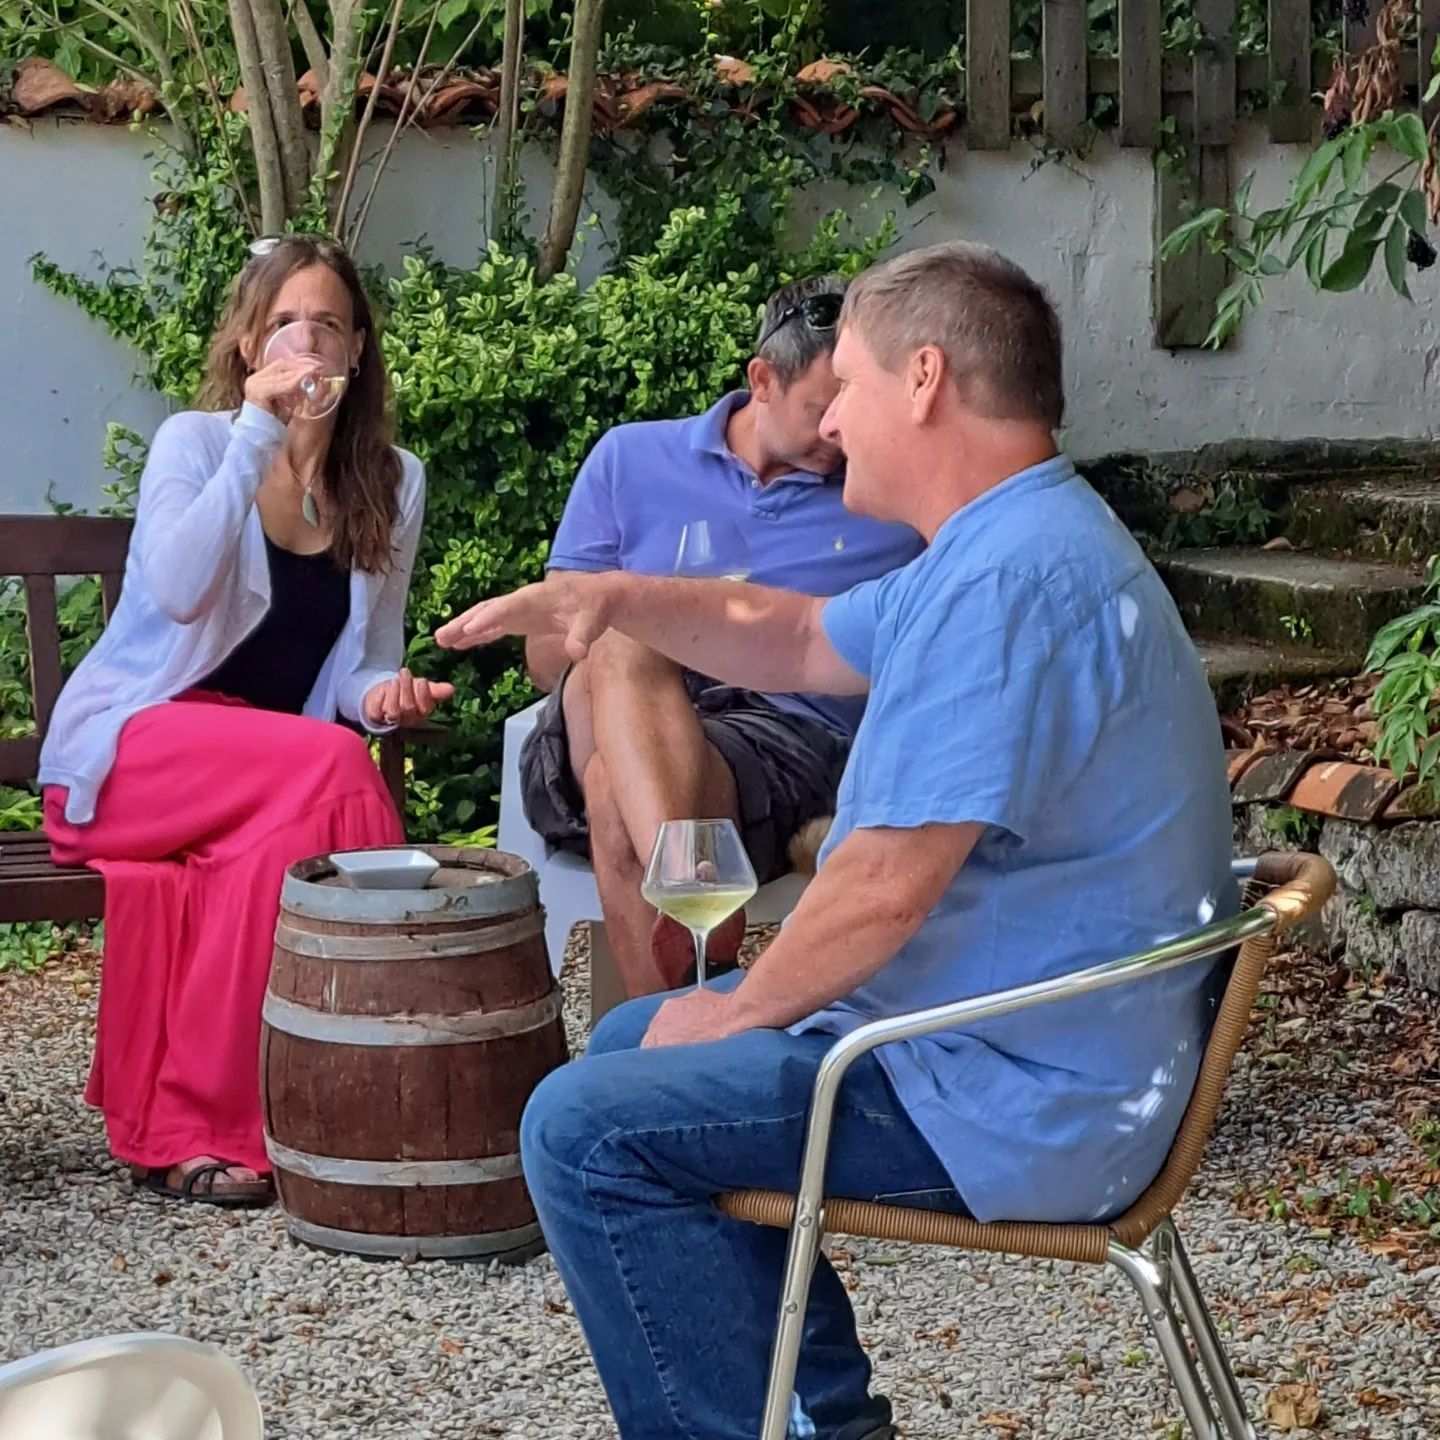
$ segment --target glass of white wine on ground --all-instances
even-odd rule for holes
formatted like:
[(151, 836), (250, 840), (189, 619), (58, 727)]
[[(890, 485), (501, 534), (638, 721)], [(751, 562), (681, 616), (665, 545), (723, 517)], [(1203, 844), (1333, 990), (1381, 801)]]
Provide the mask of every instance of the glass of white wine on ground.
[(294, 321), (279, 327), (267, 342), (263, 356), (264, 365), (286, 358), (307, 358), (317, 361), (317, 373), (305, 377), (300, 383), (293, 403), (292, 418), (318, 420), (330, 414), (340, 403), (349, 380), (349, 359), (344, 338), (336, 331), (318, 321)]
[(751, 558), (743, 531), (735, 522), (723, 520), (694, 520), (686, 523), (681, 530), (674, 572), (676, 577), (698, 579), (747, 580), (751, 572)]
[(731, 820), (676, 820), (663, 822), (642, 884), (642, 894), (648, 903), (689, 930), (695, 947), (697, 989), (705, 986), (706, 949), (709, 933), (748, 902), (756, 892), (757, 880), (735, 825)]

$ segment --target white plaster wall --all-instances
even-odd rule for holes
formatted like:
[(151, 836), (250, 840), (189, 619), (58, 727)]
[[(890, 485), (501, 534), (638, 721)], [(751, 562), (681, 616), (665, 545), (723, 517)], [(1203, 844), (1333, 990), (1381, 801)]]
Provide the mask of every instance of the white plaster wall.
[[(1018, 144), (1009, 154), (975, 153), (952, 147), (936, 193), (904, 215), (907, 247), (958, 236), (992, 244), (1012, 255), (1050, 288), (1064, 318), (1070, 411), (1066, 442), (1080, 458), (1116, 451), (1182, 449), (1221, 440), (1432, 438), (1438, 430), (1430, 377), (1440, 348), (1440, 269), (1411, 274), (1414, 305), (1390, 293), (1378, 268), (1364, 289), (1346, 296), (1317, 296), (1301, 281), (1272, 282), (1266, 306), (1223, 354), (1160, 352), (1151, 343), (1150, 278), (1153, 178), (1148, 154), (1102, 146), (1090, 160), (1031, 168), (1032, 150)], [(160, 401), (133, 383), (135, 360), (72, 307), (35, 287), (25, 262), (37, 249), (83, 272), (137, 260), (152, 191), (147, 142), (120, 129), (45, 122), (29, 133), (0, 125), (0, 511), (44, 509), (47, 486), (60, 498), (93, 505), (103, 478), (98, 454), (107, 419), (153, 429), (164, 409)], [(422, 240), (448, 261), (466, 263), (482, 245), (493, 167), (483, 142), (460, 131), (407, 135), (385, 177), (362, 244), (362, 259), (394, 266), (407, 246)], [(1255, 198), (1260, 205), (1283, 193), (1301, 152), (1274, 149), (1250, 134), (1234, 155), (1234, 179), (1256, 171)], [(849, 203), (859, 224), (873, 223), (893, 199), (825, 189), (811, 198), (815, 209)], [(549, 160), (531, 150), (522, 167), (533, 227), (548, 196)], [(603, 226), (586, 239), (579, 268), (586, 279), (603, 266), (607, 253)], [(615, 213), (605, 196), (591, 195), (590, 203), (608, 223)]]

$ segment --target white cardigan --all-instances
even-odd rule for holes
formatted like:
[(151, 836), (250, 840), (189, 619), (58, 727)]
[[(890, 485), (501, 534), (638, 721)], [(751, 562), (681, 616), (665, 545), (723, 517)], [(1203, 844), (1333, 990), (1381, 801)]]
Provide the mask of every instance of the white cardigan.
[[(143, 474), (120, 600), (103, 634), (64, 686), (41, 749), (40, 783), (68, 787), (65, 817), (74, 825), (92, 821), (101, 788), (113, 764), (120, 731), (131, 717), (192, 687), (219, 666), (262, 619), (270, 604), (269, 572), (260, 517), (254, 502), (257, 490), (286, 438), (286, 427), (270, 413), (247, 402), (237, 415), (191, 411), (168, 418), (156, 433)], [(416, 456), (400, 450), (403, 466), (392, 568), (382, 574), (351, 573), (349, 619), (324, 664), (302, 713), (329, 721), (338, 714), (378, 732), (363, 716), (361, 703), (371, 687), (394, 676), (404, 660), (404, 610), (424, 512), (424, 470)]]

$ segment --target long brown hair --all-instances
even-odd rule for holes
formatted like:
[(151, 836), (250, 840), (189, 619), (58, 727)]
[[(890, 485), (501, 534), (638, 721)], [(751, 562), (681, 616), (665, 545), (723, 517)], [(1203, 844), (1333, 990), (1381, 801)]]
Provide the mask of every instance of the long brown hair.
[(399, 517), (399, 489), (403, 473), (400, 458), (393, 447), (389, 385), (371, 308), (354, 262), (342, 247), (330, 240), (306, 235), (281, 237), (270, 250), (251, 259), (238, 277), (211, 346), (198, 403), (206, 409), (239, 409), (250, 370), (242, 347), (262, 336), (276, 296), (291, 275), (317, 264), (326, 266), (345, 284), (353, 306), (354, 328), (364, 332), (365, 342), (354, 374), (341, 400), (326, 461), (325, 488), (334, 515), (331, 553), (339, 567), (380, 574), (393, 563), (392, 532)]

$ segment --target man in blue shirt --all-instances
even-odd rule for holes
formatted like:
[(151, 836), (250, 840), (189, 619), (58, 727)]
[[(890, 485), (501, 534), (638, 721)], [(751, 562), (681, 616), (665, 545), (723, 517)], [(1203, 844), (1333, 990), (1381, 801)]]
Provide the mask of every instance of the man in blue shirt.
[[(715, 675), (755, 686), (869, 695), (817, 876), (780, 935), (738, 984), (622, 1006), (598, 1028), (586, 1058), (549, 1076), (533, 1095), (521, 1129), (526, 1179), (626, 1440), (737, 1440), (757, 1434), (786, 1237), (719, 1216), (711, 1197), (734, 1188), (794, 1188), (814, 1075), (834, 1038), (860, 1022), (1050, 977), (1153, 945), (1234, 911), (1227, 790), (1218, 722), (1201, 666), (1164, 588), (1127, 531), (1053, 444), (1062, 413), (1060, 327), (1046, 295), (1015, 265), (982, 248), (950, 243), (905, 255), (860, 276), (847, 295), (834, 362), (841, 389), (821, 429), (847, 453), (846, 504), (858, 512), (914, 525), (929, 548), (905, 569), (823, 602), (756, 587), (732, 598), (715, 586), (627, 577), (561, 577), (478, 607), (440, 631), (442, 643), (476, 645), (509, 633), (558, 633), (573, 654), (614, 628), (684, 662), (703, 647)], [(854, 1065), (840, 1094), (827, 1190), (968, 1212), (983, 1220), (1099, 1221), (1125, 1209), (1161, 1169), (1192, 1088), (1213, 1009), (1209, 968), (1202, 965), (958, 1031), (885, 1046)], [(875, 1395), (844, 1287), (822, 1259), (811, 1292), (790, 1433), (830, 1440), (875, 1440), (892, 1435), (888, 1402)]]
[[(863, 708), (862, 699), (721, 685), (710, 679), (703, 653), (686, 669), (618, 630), (606, 636), (572, 669), (556, 636), (529, 637), (526, 662), (536, 684), (552, 696), (521, 755), (522, 793), (529, 822), (549, 843), (592, 856), (609, 941), (628, 993), (636, 996), (679, 984), (693, 965), (692, 941), (674, 921), (656, 915), (639, 890), (661, 823), (668, 819), (728, 816), (736, 821), (761, 884), (790, 869), (789, 844), (809, 821), (833, 815), (836, 786)], [(842, 452), (818, 430), (837, 388), (830, 362), (845, 282), (822, 276), (783, 286), (767, 303), (754, 359), (747, 365), (748, 392), (731, 393), (698, 418), (623, 424), (602, 437), (577, 476), (549, 554), (551, 572), (675, 574), (682, 533), (705, 523), (710, 573), (827, 597), (909, 562), (922, 546), (912, 528), (853, 515), (843, 505)], [(710, 938), (710, 966), (733, 965), (744, 929), (743, 910)]]

